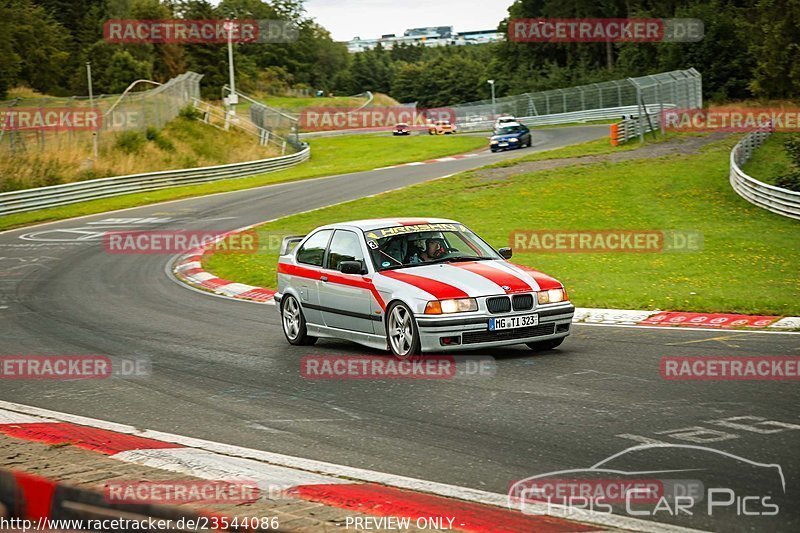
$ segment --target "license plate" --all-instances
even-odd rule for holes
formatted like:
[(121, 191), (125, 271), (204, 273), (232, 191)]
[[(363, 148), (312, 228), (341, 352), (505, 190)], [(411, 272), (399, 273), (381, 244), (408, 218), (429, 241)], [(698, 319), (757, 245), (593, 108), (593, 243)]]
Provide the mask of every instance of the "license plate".
[(512, 329), (526, 327), (534, 326), (538, 325), (538, 314), (532, 314), (528, 315), (524, 315), (498, 318), (491, 318), (489, 321), (489, 330), (492, 331)]
[(504, 147), (508, 146), (508, 143), (507, 142), (503, 142), (498, 144), (500, 145), (498, 146)]

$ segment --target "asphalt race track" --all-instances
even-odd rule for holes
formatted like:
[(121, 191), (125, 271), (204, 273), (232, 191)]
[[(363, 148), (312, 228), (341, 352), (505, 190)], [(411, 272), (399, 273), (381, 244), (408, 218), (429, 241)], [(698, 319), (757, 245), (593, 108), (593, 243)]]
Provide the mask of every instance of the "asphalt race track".
[[(299, 359), (306, 354), (384, 354), (339, 341), (319, 341), (315, 347), (291, 347), (284, 339), (275, 307), (210, 297), (179, 286), (165, 274), (167, 255), (113, 255), (105, 253), (98, 236), (108, 229), (192, 229), (225, 230), (415, 183), (528, 153), (531, 149), (424, 165), (401, 167), (278, 185), (162, 204), (0, 233), (0, 354), (99, 354), (150, 359), (153, 375), (139, 378), (61, 382), (3, 380), (0, 391), (3, 400), (204, 439), (505, 494), (513, 481), (553, 471), (588, 467), (631, 446), (652, 441), (711, 448), (731, 455), (716, 454), (699, 448), (664, 448), (614, 461), (617, 468), (631, 471), (682, 470), (675, 477), (735, 489), (735, 501), (729, 507), (677, 517), (664, 510), (654, 518), (694, 528), (722, 531), (800, 531), (800, 420), (798, 382), (673, 382), (660, 378), (659, 359), (672, 355), (800, 355), (800, 335), (589, 326), (578, 326), (560, 349), (537, 355), (516, 346), (483, 354), (497, 358), (494, 377), (449, 380), (311, 381), (300, 376)], [(536, 131), (539, 143), (533, 150), (557, 147), (607, 135), (607, 125)], [(750, 495), (771, 496), (782, 503), (778, 516), (737, 516), (735, 504)], [(785, 482), (785, 495), (773, 471), (735, 459), (781, 466)], [(765, 510), (750, 499), (750, 510)], [(162, 221), (137, 223), (152, 216)]]

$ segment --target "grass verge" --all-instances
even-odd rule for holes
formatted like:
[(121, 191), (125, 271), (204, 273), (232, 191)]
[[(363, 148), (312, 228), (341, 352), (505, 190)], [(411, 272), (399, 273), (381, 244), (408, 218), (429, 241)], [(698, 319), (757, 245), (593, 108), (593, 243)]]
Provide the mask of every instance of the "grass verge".
[(245, 178), (226, 180), (205, 184), (180, 187), (145, 193), (138, 193), (37, 211), (7, 215), (0, 218), (0, 230), (41, 222), (63, 219), (184, 198), (244, 189), (282, 182), (339, 174), (363, 171), (390, 165), (457, 154), (484, 147), (487, 141), (481, 137), (461, 136), (425, 136), (393, 137), (387, 133), (333, 137), (325, 137), (311, 140), (312, 157), (309, 162), (282, 171)]
[[(787, 315), (800, 315), (800, 282), (796, 270), (800, 259), (800, 242), (797, 238), (798, 223), (753, 206), (736, 195), (728, 184), (728, 157), (736, 139), (728, 139), (710, 144), (694, 155), (566, 167), (555, 170), (518, 174), (505, 179), (493, 178), (490, 167), (380, 195), (285, 218), (258, 228), (265, 236), (279, 233), (304, 233), (323, 223), (370, 217), (448, 217), (462, 221), (496, 247), (508, 245), (511, 231), (531, 229), (572, 230), (627, 229), (632, 230), (684, 230), (704, 233), (704, 249), (697, 253), (518, 253), (512, 260), (547, 272), (564, 282), (575, 305), (589, 307), (630, 308)], [(274, 288), (277, 252), (251, 255), (211, 255), (205, 266), (221, 278)]]
[(759, 148), (754, 151), (750, 160), (742, 166), (742, 170), (752, 177), (762, 182), (774, 185), (776, 178), (788, 174), (792, 167), (791, 161), (789, 156), (784, 148), (784, 142), (795, 135), (794, 133), (773, 133)]

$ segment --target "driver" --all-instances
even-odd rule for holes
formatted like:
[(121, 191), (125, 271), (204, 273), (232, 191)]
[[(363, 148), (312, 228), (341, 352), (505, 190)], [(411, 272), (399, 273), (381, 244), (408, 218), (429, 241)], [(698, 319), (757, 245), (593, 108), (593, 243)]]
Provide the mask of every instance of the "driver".
[(445, 254), (445, 249), (440, 239), (434, 238), (430, 238), (425, 240), (425, 249), (412, 255), (410, 259), (410, 263), (413, 264), (432, 261), (440, 257)]

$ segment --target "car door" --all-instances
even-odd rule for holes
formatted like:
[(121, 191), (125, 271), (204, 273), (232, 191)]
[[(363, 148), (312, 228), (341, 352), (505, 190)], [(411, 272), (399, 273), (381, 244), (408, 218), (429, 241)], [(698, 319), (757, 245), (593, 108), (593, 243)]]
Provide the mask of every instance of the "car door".
[(323, 269), (323, 265), (328, 244), (334, 231), (329, 229), (319, 231), (310, 236), (298, 249), (295, 255), (295, 260), (298, 267), (289, 284), (297, 288), (306, 321), (312, 324), (325, 325), (320, 308), (319, 287)]
[(334, 234), (329, 246), (326, 258), (326, 266), (320, 284), (320, 305), (326, 326), (365, 333), (373, 333), (374, 316), (380, 318), (373, 311), (371, 284), (369, 277), (361, 274), (344, 274), (339, 269), (342, 261), (357, 261), (361, 263), (366, 274), (368, 268), (361, 236), (354, 231), (337, 229)]

